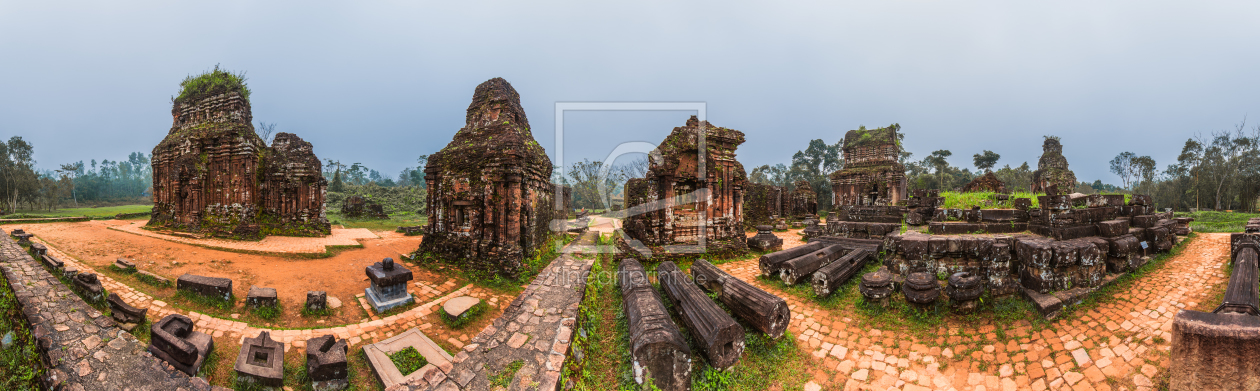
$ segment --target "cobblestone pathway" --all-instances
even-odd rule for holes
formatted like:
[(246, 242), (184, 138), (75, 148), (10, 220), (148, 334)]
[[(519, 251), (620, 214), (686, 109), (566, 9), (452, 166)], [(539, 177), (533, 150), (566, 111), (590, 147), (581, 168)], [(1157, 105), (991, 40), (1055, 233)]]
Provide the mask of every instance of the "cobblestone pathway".
[(332, 228), (331, 235), (324, 237), (298, 237), (268, 236), (260, 241), (240, 241), (216, 239), (200, 239), (162, 234), (142, 229), (147, 221), (123, 221), (119, 224), (110, 226), (109, 229), (175, 242), (218, 249), (284, 254), (310, 253), (319, 254), (325, 253), (328, 246), (356, 246), (360, 245), (359, 239), (375, 239), (381, 237), (365, 228), (347, 229)]
[[(507, 390), (552, 390), (557, 388), (575, 330), (579, 306), (585, 293), (586, 282), (595, 259), (582, 259), (576, 254), (565, 253), (549, 264), (491, 325), (485, 327), (473, 340), (454, 356), (453, 366), (444, 376), (428, 377), (392, 388), (388, 391), (427, 390), (455, 391), (500, 389), (492, 384), (494, 376), (508, 381)], [(594, 245), (596, 232), (588, 232), (569, 248)], [(513, 362), (516, 368), (513, 374)]]
[(47, 363), (51, 363), (48, 374), (54, 389), (82, 391), (131, 389), (136, 390), (210, 390), (211, 386), (203, 379), (189, 377), (150, 355), (146, 350), (146, 345), (120, 329), (105, 315), (89, 306), (45, 269), (12, 240), (6, 236), (0, 236), (0, 267), (22, 305), (22, 309), (47, 355)]
[(788, 294), (757, 280), (757, 259), (720, 265), (731, 274), (787, 299), (794, 315), (789, 328), (800, 344), (836, 373), (814, 373), (814, 381), (829, 389), (862, 390), (1049, 390), (1152, 390), (1152, 378), (1166, 369), (1173, 317), (1179, 309), (1196, 307), (1209, 293), (1212, 287), (1229, 279), (1221, 268), (1228, 260), (1228, 234), (1201, 234), (1178, 255), (1118, 296), (1116, 300), (1086, 312), (1078, 312), (1069, 319), (1057, 319), (1035, 334), (1030, 324), (1020, 321), (1004, 332), (1006, 339), (1001, 341), (992, 325), (968, 326), (951, 323), (937, 331), (935, 340), (922, 340), (895, 330), (884, 330), (859, 327), (853, 308), (823, 309), (811, 301)]

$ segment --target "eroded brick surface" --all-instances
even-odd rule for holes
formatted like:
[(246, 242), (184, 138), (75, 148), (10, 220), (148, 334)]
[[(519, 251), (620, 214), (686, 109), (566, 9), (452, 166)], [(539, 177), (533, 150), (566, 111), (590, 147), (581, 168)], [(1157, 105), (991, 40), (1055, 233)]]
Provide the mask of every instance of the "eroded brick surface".
[(467, 110), (465, 127), (459, 130), (447, 146), (430, 157), (425, 169), (427, 187), (428, 224), (419, 252), (434, 254), (467, 270), (473, 270), (516, 278), (522, 269), (523, 260), (534, 256), (548, 243), (555, 206), (555, 186), (550, 181), (552, 165), (544, 150), (534, 139), (517, 91), (503, 78), (494, 78), (479, 85)]
[(321, 174), (322, 166), (309, 143), (290, 133), (278, 133), (270, 147), (254, 131), (249, 100), (235, 91), (190, 102), (176, 102), (172, 110), (173, 125), (168, 134), (152, 151), (154, 208), (149, 226), (201, 233), (210, 236), (240, 238), (258, 238), (270, 234), (301, 236), (320, 236), (329, 234), (330, 226), (326, 218), (324, 201), (328, 184)]

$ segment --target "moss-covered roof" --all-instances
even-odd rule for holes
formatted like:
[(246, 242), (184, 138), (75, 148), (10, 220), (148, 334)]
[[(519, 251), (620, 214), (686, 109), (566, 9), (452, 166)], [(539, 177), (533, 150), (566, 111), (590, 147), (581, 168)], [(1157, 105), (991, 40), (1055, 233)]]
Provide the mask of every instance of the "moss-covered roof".
[(494, 78), (482, 83), (477, 87), (466, 115), (466, 126), (458, 131), (451, 142), (444, 148), (430, 157), (426, 168), (447, 169), (470, 176), (491, 164), (531, 167), (546, 178), (550, 176), (552, 165), (544, 150), (533, 137), (517, 91), (503, 78)]
[(847, 132), (844, 139), (844, 144), (845, 148), (861, 146), (882, 145), (889, 144), (900, 145), (897, 133), (900, 128), (899, 124), (894, 123), (886, 127), (871, 129), (867, 129), (863, 126), (858, 129)]
[(213, 70), (197, 75), (189, 75), (180, 83), (181, 91), (174, 101), (176, 107), (183, 103), (193, 103), (205, 98), (237, 91), (248, 103), (250, 93), (244, 72), (237, 73), (221, 70), (217, 64)]
[[(675, 127), (672, 131), (653, 152), (652, 156), (660, 156), (661, 160), (651, 159), (650, 169), (659, 173), (674, 173), (694, 178), (694, 173), (680, 173), (676, 172), (681, 161), (680, 157), (684, 154), (697, 154), (699, 150), (698, 140), (699, 130), (702, 124), (705, 130), (706, 146), (706, 155), (711, 159), (715, 156), (733, 156), (734, 152), (745, 140), (745, 135), (737, 130), (716, 126), (706, 121), (699, 121), (696, 116), (691, 116), (683, 127)], [(733, 168), (730, 173), (734, 181), (741, 184), (746, 182), (746, 172), (741, 163), (732, 158)], [(719, 165), (710, 163), (705, 166), (706, 176), (713, 177), (719, 177), (721, 169)], [(722, 150), (729, 147), (729, 151)]]

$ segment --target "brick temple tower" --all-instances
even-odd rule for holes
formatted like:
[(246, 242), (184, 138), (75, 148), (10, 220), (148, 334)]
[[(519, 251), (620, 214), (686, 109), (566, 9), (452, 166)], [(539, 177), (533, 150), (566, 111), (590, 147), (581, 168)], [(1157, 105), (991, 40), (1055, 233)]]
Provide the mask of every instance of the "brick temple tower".
[[(713, 126), (692, 116), (683, 127), (676, 127), (654, 151), (646, 177), (630, 179), (626, 185), (626, 207), (632, 211), (625, 224), (628, 235), (657, 251), (662, 246), (693, 246), (699, 243), (700, 235), (705, 235), (706, 251), (742, 250), (746, 248), (743, 224), (743, 198), (747, 181), (745, 169), (735, 158), (735, 151), (744, 141), (744, 134), (737, 130)], [(667, 207), (636, 215), (632, 207), (651, 203), (657, 201), (668, 202)], [(704, 174), (699, 176), (700, 156), (699, 136), (703, 130), (705, 137), (703, 161)], [(698, 195), (690, 197), (680, 197), (694, 193)]]
[(313, 147), (293, 134), (278, 133), (271, 148), (257, 135), (252, 125), (252, 115), (247, 90), (241, 77), (236, 87), (225, 87), (221, 84), (197, 90), (195, 82), (203, 78), (229, 79), (236, 76), (220, 70), (184, 80), (185, 89), (174, 102), (172, 110), (173, 124), (166, 137), (152, 150), (154, 210), (148, 226), (200, 233), (210, 236), (243, 239), (255, 239), (266, 235), (321, 236), (331, 233), (324, 206), (327, 182), (322, 175), (320, 161), (313, 153)]
[(901, 149), (898, 123), (887, 127), (874, 129), (859, 128), (846, 133), (843, 146), (844, 168), (835, 172), (830, 175), (833, 192), (833, 205), (895, 205), (898, 201), (907, 198), (907, 185), (904, 166), (899, 163)]
[(477, 86), (466, 116), (466, 126), (458, 131), (446, 147), (430, 157), (425, 168), (425, 180), (428, 186), (428, 224), (419, 252), (436, 255), (463, 267), (510, 277), (518, 276), (525, 258), (533, 257), (548, 241), (551, 221), (555, 212), (554, 199), (555, 186), (550, 183), (552, 164), (544, 150), (534, 139), (517, 91), (503, 78), (494, 78)]

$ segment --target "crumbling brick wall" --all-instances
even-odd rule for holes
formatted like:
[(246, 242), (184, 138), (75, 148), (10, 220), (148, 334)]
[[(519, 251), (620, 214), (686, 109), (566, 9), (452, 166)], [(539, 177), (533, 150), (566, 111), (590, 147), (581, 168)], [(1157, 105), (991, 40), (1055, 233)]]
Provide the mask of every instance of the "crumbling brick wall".
[[(631, 208), (659, 201), (666, 203), (665, 208), (639, 213), (632, 209), (624, 224), (629, 235), (650, 247), (673, 245), (697, 245), (703, 233), (708, 251), (729, 251), (746, 249), (744, 230), (744, 195), (748, 184), (744, 168), (735, 158), (735, 150), (744, 140), (744, 134), (737, 130), (713, 126), (692, 116), (683, 127), (676, 127), (652, 153), (660, 159), (652, 159), (647, 177), (628, 180), (626, 187), (626, 205)], [(699, 136), (702, 128), (705, 136), (704, 175), (699, 176)]]
[(745, 189), (743, 210), (744, 214), (743, 218), (745, 229), (752, 229), (759, 225), (772, 225), (774, 219), (783, 215), (784, 188), (777, 186), (749, 182)]
[(808, 181), (800, 180), (795, 183), (795, 188), (790, 195), (790, 208), (787, 214), (794, 218), (802, 218), (817, 215), (818, 211), (817, 198), (817, 194)]
[(835, 172), (830, 175), (833, 192), (833, 205), (893, 205), (907, 197), (907, 185), (904, 166), (899, 163), (900, 149), (899, 124), (893, 124), (887, 127), (868, 130), (864, 128), (847, 132), (844, 139), (844, 168)]
[(535, 256), (548, 241), (552, 219), (556, 212), (554, 195), (555, 187), (550, 181), (552, 165), (544, 150), (534, 139), (517, 91), (503, 78), (495, 78), (478, 85), (466, 114), (466, 124), (443, 150), (431, 156), (425, 169), (428, 190), (428, 225), (419, 252), (453, 263), (472, 271), (515, 278), (522, 271), (524, 259)]
[(209, 236), (254, 239), (266, 235), (319, 236), (331, 233), (324, 207), (326, 183), (321, 174), (321, 167), (309, 144), (288, 133), (278, 133), (276, 146), (269, 149), (253, 129), (249, 101), (236, 91), (187, 102), (176, 102), (172, 108), (173, 125), (166, 137), (152, 152), (154, 210), (148, 226), (201, 233)]

